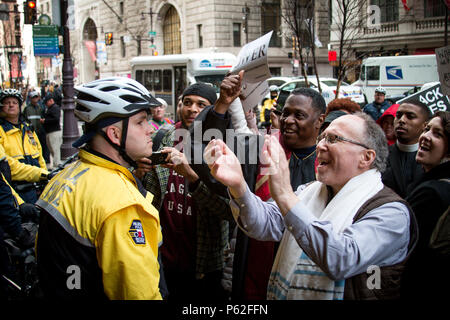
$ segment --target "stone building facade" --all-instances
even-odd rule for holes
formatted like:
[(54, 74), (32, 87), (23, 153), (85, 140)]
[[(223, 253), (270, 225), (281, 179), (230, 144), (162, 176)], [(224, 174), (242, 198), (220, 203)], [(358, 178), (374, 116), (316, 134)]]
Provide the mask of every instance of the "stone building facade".
[[(249, 0), (244, 3), (237, 0), (151, 0), (108, 1), (98, 0), (75, 0), (74, 4), (75, 14), (75, 28), (71, 32), (71, 50), (74, 61), (76, 83), (83, 83), (99, 77), (112, 76), (129, 76), (131, 71), (130, 62), (131, 58), (142, 55), (201, 52), (229, 52), (237, 55), (243, 45), (274, 29), (274, 34), (268, 55), (272, 76), (293, 76), (293, 60), (289, 54), (292, 50), (291, 32), (283, 21), (282, 14), (289, 11), (285, 0)], [(327, 60), (327, 45), (329, 41), (329, 30), (327, 8), (328, 0), (318, 0), (314, 16), (316, 32), (323, 46), (316, 51), (319, 75), (330, 76), (332, 70)], [(106, 60), (93, 60), (96, 51), (100, 45), (98, 41), (105, 41), (105, 33), (113, 33), (113, 44), (106, 46)], [(39, 2), (45, 13), (49, 0), (43, 0)]]

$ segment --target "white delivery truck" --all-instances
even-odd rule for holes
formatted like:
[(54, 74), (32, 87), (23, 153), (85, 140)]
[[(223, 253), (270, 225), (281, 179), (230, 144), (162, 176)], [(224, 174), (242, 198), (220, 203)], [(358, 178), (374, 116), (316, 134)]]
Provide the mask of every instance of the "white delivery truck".
[(164, 99), (168, 104), (167, 115), (175, 119), (176, 111), (176, 102), (178, 97), (184, 90), (188, 86), (197, 82), (203, 82), (212, 84), (218, 93), (221, 82), (226, 74), (236, 62), (236, 56), (230, 53), (222, 52), (214, 52), (210, 53), (197, 53), (179, 54), (155, 56), (140, 56), (132, 58), (130, 62), (132, 74), (132, 78), (144, 85), (154, 96)]
[(432, 54), (430, 55), (387, 56), (375, 57), (371, 57), (364, 59), (361, 68), (360, 78), (355, 82), (352, 85), (361, 87), (366, 98), (367, 102), (373, 102), (375, 89), (380, 86), (386, 89), (386, 96), (400, 95), (407, 91), (416, 87), (420, 87), (427, 82), (439, 81), (437, 67), (436, 55)]

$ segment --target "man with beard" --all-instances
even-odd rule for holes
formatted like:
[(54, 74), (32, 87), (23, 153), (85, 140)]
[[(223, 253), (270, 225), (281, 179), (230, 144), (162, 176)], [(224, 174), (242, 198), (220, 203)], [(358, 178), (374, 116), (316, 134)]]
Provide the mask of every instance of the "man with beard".
[[(314, 90), (307, 88), (301, 88), (293, 91), (287, 99), (280, 118), (280, 132), (276, 135), (282, 146), (289, 161), (290, 181), (292, 188), (296, 189), (300, 185), (315, 180), (314, 164), (316, 157), (316, 139), (323, 121), (326, 105), (322, 96)], [(208, 136), (204, 133), (209, 129), (219, 130), (224, 140), (237, 148), (233, 151), (238, 154), (245, 150), (246, 159), (241, 162), (245, 177), (251, 190), (264, 201), (270, 200), (271, 196), (268, 184), (268, 176), (264, 171), (264, 165), (259, 159), (264, 137), (256, 135), (251, 136), (235, 135), (232, 141), (226, 133), (227, 129), (232, 129), (229, 107), (232, 101), (239, 96), (242, 75), (230, 75), (225, 78), (221, 85), (220, 97), (214, 106), (207, 107), (195, 120), (191, 130), (193, 154), (201, 152), (210, 140), (200, 141), (196, 140), (197, 130), (202, 130), (202, 137)], [(248, 237), (239, 229), (237, 235), (233, 266), (232, 299), (259, 300), (266, 300), (267, 286), (278, 243), (271, 241), (259, 241)], [(207, 185), (216, 192), (227, 197), (227, 189), (210, 175), (208, 166), (204, 163), (193, 165), (194, 170)]]
[(414, 181), (420, 177), (423, 172), (421, 166), (417, 163), (415, 159), (418, 148), (418, 140), (430, 116), (430, 113), (426, 105), (417, 100), (410, 100), (401, 104), (397, 110), (394, 121), (394, 128), (397, 139), (395, 144), (389, 146), (389, 154), (386, 171), (383, 173), (382, 178), (384, 184), (392, 189), (404, 199), (408, 194), (408, 186)]

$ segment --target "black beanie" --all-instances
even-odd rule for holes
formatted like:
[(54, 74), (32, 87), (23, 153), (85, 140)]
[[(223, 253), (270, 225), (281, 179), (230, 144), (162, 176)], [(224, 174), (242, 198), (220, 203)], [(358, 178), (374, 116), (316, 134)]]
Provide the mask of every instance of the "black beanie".
[(215, 103), (217, 99), (217, 97), (216, 90), (211, 85), (204, 83), (196, 83), (191, 85), (185, 89), (182, 95), (182, 100), (184, 100), (184, 97), (189, 95), (193, 95), (200, 96), (208, 100), (211, 104), (211, 105)]

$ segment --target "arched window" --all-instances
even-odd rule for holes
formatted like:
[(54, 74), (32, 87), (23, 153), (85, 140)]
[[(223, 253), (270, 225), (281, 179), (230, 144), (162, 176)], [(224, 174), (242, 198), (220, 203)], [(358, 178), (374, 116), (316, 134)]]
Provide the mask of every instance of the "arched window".
[(180, 19), (178, 14), (175, 8), (172, 5), (168, 10), (165, 16), (163, 24), (164, 44), (164, 54), (177, 54), (181, 53), (181, 46), (180, 23)]

